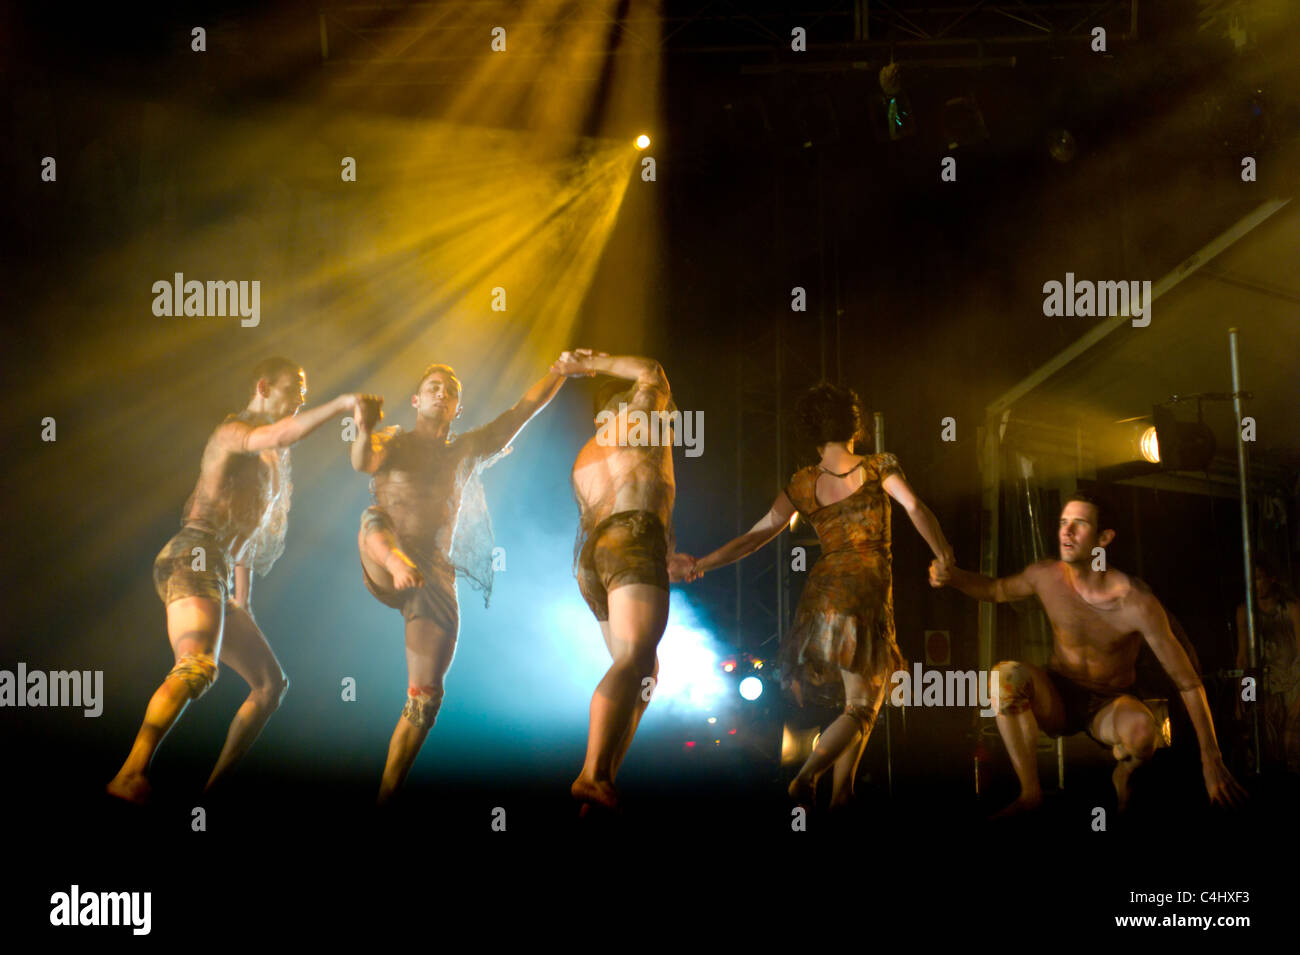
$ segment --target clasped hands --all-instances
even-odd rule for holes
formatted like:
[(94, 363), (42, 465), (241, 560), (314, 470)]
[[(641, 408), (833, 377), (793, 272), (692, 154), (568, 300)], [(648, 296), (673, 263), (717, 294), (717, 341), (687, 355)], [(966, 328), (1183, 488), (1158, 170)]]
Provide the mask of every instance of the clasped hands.
[(550, 369), (552, 373), (572, 378), (579, 377), (593, 377), (596, 373), (588, 364), (589, 359), (596, 357), (609, 357), (607, 353), (597, 352), (587, 348), (576, 349), (563, 351), (560, 356), (552, 365)]

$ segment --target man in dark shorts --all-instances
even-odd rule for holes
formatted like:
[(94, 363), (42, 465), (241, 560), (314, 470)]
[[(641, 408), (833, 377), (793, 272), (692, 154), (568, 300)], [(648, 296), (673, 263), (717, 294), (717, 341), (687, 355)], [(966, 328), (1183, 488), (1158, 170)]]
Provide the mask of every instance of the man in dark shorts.
[(1046, 669), (1024, 662), (1005, 661), (997, 665), (998, 685), (997, 724), (1020, 783), (1020, 795), (1001, 815), (1038, 807), (1043, 799), (1035, 759), (1039, 727), (1052, 736), (1065, 736), (1083, 730), (1100, 744), (1109, 747), (1118, 763), (1112, 777), (1121, 811), (1127, 803), (1129, 776), (1154, 755), (1157, 727), (1152, 712), (1129, 691), (1136, 679), (1135, 662), (1144, 639), (1179, 690), (1199, 739), (1204, 781), (1212, 803), (1234, 805), (1246, 795), (1224, 766), (1200, 677), (1173, 632), (1163, 607), (1145, 584), (1104, 563), (1104, 548), (1116, 537), (1107, 507), (1099, 497), (1078, 492), (1067, 500), (1058, 525), (1060, 560), (1045, 559), (1008, 578), (996, 579), (934, 562), (930, 570), (931, 586), (949, 585), (976, 599), (995, 603), (1038, 596), (1053, 628), (1053, 653)]
[(594, 410), (597, 433), (585, 443), (574, 462), (572, 481), (580, 513), (575, 572), (582, 595), (598, 621), (613, 662), (591, 698), (588, 746), (584, 766), (570, 790), (586, 812), (592, 805), (616, 810), (619, 801), (614, 779), (651, 697), (658, 671), (657, 648), (668, 619), (670, 561), (674, 579), (683, 579), (686, 557), (674, 556), (671, 520), (675, 492), (670, 429), (664, 425), (675, 410), (663, 368), (652, 359), (608, 355), (581, 348), (565, 356), (555, 368), (573, 377), (601, 374), (613, 376), (597, 388)]
[(166, 608), (168, 632), (176, 663), (148, 704), (145, 718), (127, 760), (106, 789), (113, 796), (143, 804), (151, 791), (145, 774), (159, 745), (191, 700), (200, 697), (217, 678), (218, 662), (230, 665), (249, 685), (251, 692), (234, 717), (224, 746), (206, 787), (210, 789), (252, 745), (287, 690), (288, 681), (251, 613), (251, 570), (265, 575), (282, 551), (290, 498), (289, 447), (330, 419), (345, 413), (362, 416), (363, 395), (340, 395), (329, 403), (299, 414), (306, 392), (305, 375), (297, 364), (281, 357), (260, 362), (251, 374), (249, 404), (242, 412), (228, 416), (212, 433), (202, 455), (199, 479), (184, 512), (182, 529), (161, 551), (154, 563), (154, 585)]
[(405, 704), (391, 738), (377, 802), (385, 804), (398, 792), (435, 720), (444, 695), (444, 679), (453, 657), (460, 623), (455, 581), (458, 570), (489, 595), (491, 587), (491, 532), (478, 473), (501, 455), (526, 424), (550, 402), (566, 378), (553, 368), (514, 405), (490, 423), (449, 440), (451, 423), (463, 412), (461, 383), (450, 366), (435, 364), (426, 368), (411, 399), (417, 418), (411, 431), (391, 426), (373, 434), (368, 427), (359, 428), (351, 450), (354, 469), (373, 475), (371, 486), (374, 504), (363, 512), (358, 542), (365, 586), (380, 602), (403, 612), (408, 681)]

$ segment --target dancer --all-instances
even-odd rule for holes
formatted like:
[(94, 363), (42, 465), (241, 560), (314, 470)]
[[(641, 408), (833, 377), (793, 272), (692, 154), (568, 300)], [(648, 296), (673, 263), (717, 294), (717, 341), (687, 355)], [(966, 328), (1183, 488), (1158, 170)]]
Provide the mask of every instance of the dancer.
[(554, 370), (535, 383), (514, 406), (486, 425), (450, 439), (450, 424), (463, 413), (461, 384), (451, 366), (434, 363), (426, 368), (410, 401), (417, 417), (411, 431), (392, 426), (377, 432), (359, 426), (350, 456), (355, 470), (373, 475), (371, 487), (374, 504), (363, 512), (358, 540), (364, 582), (369, 592), (385, 605), (401, 610), (404, 619), (408, 683), (406, 702), (391, 738), (377, 802), (385, 805), (401, 787), (438, 713), (444, 694), (444, 679), (453, 658), (460, 623), (455, 580), (458, 571), (485, 592), (485, 604), (492, 588), (491, 531), (478, 473), (501, 456), (527, 423), (550, 402), (566, 378)]
[(183, 512), (182, 529), (160, 552), (154, 563), (155, 588), (166, 607), (168, 633), (176, 663), (148, 704), (144, 721), (125, 762), (107, 788), (109, 794), (139, 804), (151, 793), (146, 774), (158, 746), (192, 699), (198, 699), (218, 677), (218, 662), (229, 665), (249, 684), (250, 693), (233, 718), (225, 744), (204, 790), (210, 790), (251, 746), (287, 691), (288, 681), (251, 612), (251, 570), (264, 576), (283, 551), (290, 497), (289, 447), (330, 419), (348, 411), (360, 419), (369, 396), (345, 394), (300, 415), (307, 389), (304, 372), (295, 362), (277, 357), (264, 360), (252, 370), (250, 402), (242, 412), (228, 416), (213, 432), (203, 451), (198, 482)]
[(1121, 812), (1128, 804), (1130, 776), (1154, 756), (1157, 726), (1152, 712), (1129, 691), (1141, 642), (1144, 638), (1179, 691), (1199, 738), (1205, 787), (1213, 803), (1233, 805), (1245, 795), (1223, 763), (1201, 680), (1169, 626), (1164, 609), (1145, 583), (1103, 563), (1106, 569), (1094, 569), (1098, 556), (1116, 538), (1109, 508), (1099, 496), (1081, 492), (1068, 498), (1057, 525), (1060, 559), (1042, 559), (1015, 575), (997, 580), (951, 566), (931, 565), (931, 585), (947, 584), (980, 601), (1001, 602), (1038, 596), (1053, 629), (1053, 654), (1045, 669), (1025, 662), (1003, 661), (996, 666), (999, 686), (996, 723), (1020, 783), (1020, 795), (998, 815), (1009, 815), (1037, 807), (1043, 802), (1036, 761), (1036, 742), (1040, 726), (1051, 736), (1065, 736), (1084, 731), (1100, 745), (1110, 748), (1117, 762), (1112, 778)]
[(812, 752), (789, 786), (789, 795), (805, 808), (815, 806), (817, 779), (833, 765), (832, 809), (840, 809), (852, 802), (857, 768), (893, 672), (906, 667), (895, 638), (892, 596), (890, 506), (887, 495), (902, 504), (914, 526), (940, 561), (950, 561), (953, 553), (933, 513), (913, 493), (894, 454), (856, 454), (855, 445), (865, 440), (860, 399), (853, 391), (822, 383), (801, 396), (796, 411), (801, 428), (820, 454), (820, 463), (796, 471), (767, 514), (747, 532), (695, 562), (687, 575), (690, 580), (751, 554), (780, 534), (796, 510), (813, 526), (821, 543), (822, 555), (810, 571), (793, 623), (780, 650), (781, 679), (800, 705), (815, 698), (844, 704), (844, 711), (821, 734)]
[[(1261, 722), (1263, 729), (1262, 763), (1292, 772), (1300, 772), (1300, 643), (1300, 605), (1293, 590), (1281, 579), (1272, 561), (1265, 556), (1257, 559), (1255, 580), (1258, 614), (1259, 660), (1262, 670), (1258, 683), (1258, 701), (1262, 707)], [(1245, 603), (1235, 610), (1239, 644), (1237, 664), (1242, 670), (1249, 666)], [(1238, 710), (1243, 708), (1238, 695)]]
[[(584, 765), (570, 789), (585, 814), (593, 807), (615, 810), (620, 803), (615, 778), (650, 699), (658, 672), (657, 649), (668, 619), (669, 554), (673, 551), (672, 513), (675, 491), (669, 428), (661, 426), (675, 410), (664, 369), (651, 358), (612, 356), (581, 348), (562, 357), (555, 367), (571, 377), (602, 375), (612, 376), (598, 385), (593, 410), (598, 431), (581, 449), (573, 466), (572, 481), (581, 517), (575, 551), (575, 572), (582, 595), (599, 624), (613, 662), (591, 697), (588, 745)], [(650, 428), (633, 428), (642, 413)], [(678, 560), (674, 566), (679, 577), (686, 567)]]

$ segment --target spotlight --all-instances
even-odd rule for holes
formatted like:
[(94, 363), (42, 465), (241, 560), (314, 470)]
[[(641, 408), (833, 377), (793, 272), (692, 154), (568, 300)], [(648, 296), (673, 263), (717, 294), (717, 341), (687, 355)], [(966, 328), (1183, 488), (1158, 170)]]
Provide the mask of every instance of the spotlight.
[(643, 150), (649, 146), (650, 142), (649, 136), (645, 134), (640, 134), (635, 141), (636, 148)]
[(1147, 426), (1141, 432), (1137, 440), (1138, 451), (1142, 458), (1151, 463), (1160, 463), (1159, 447), (1156, 429), (1154, 426)]
[(749, 701), (753, 701), (759, 698), (763, 691), (763, 685), (761, 679), (751, 676), (742, 680), (739, 685), (739, 692), (742, 697)]

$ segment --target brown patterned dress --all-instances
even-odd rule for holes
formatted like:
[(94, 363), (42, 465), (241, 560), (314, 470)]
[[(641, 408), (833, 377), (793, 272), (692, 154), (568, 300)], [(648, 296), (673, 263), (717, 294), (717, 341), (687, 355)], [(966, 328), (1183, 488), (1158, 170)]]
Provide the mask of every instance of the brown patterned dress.
[(896, 642), (893, 616), (890, 529), (890, 500), (880, 484), (889, 473), (903, 473), (895, 455), (884, 453), (869, 455), (859, 465), (866, 477), (862, 486), (841, 501), (823, 507), (814, 496), (820, 468), (814, 465), (796, 472), (784, 490), (802, 517), (814, 527), (820, 542), (822, 554), (811, 570), (780, 654), (782, 681), (800, 703), (843, 705), (842, 668), (861, 675), (869, 684), (887, 683), (889, 674), (907, 666)]

